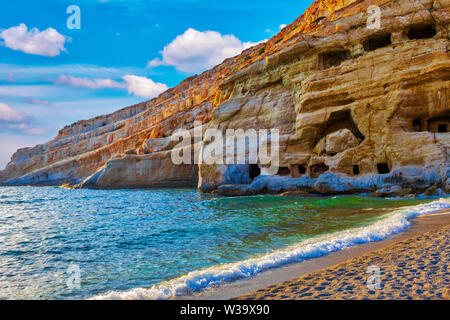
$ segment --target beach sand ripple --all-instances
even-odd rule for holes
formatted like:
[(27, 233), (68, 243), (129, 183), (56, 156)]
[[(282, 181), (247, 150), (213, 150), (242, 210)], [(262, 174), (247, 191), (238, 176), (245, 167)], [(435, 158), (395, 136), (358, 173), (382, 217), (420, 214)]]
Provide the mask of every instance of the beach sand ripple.
[[(382, 249), (353, 258), (345, 262), (304, 276), (297, 279), (279, 284), (239, 297), (238, 299), (263, 300), (304, 300), (319, 299), (323, 300), (336, 299), (380, 299), (385, 300), (390, 299), (403, 300), (450, 299), (450, 225), (394, 244)], [(367, 283), (372, 274), (367, 272), (370, 266), (379, 266), (381, 283), (380, 289), (369, 288)]]

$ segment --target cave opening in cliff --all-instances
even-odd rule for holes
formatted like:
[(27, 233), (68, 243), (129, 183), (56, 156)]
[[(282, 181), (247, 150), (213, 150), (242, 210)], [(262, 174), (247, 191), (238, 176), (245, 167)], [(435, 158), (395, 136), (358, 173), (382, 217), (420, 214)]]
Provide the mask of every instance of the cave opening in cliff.
[(420, 25), (412, 26), (409, 31), (407, 35), (410, 40), (417, 40), (422, 39), (433, 38), (436, 34), (436, 30), (434, 26), (429, 24), (427, 25)]
[(427, 131), (437, 133), (446, 133), (448, 132), (448, 128), (450, 124), (450, 117), (446, 116), (442, 116), (444, 117), (438, 117), (430, 119), (427, 122)]
[(445, 133), (449, 132), (447, 130), (447, 124), (439, 124), (438, 127), (438, 133)]
[(363, 41), (363, 46), (365, 51), (367, 52), (372, 51), (391, 45), (392, 43), (390, 34), (381, 34), (383, 35), (378, 35), (368, 38), (367, 39)]
[(291, 173), (289, 168), (287, 167), (280, 167), (278, 170), (278, 171), (277, 175), (282, 176), (289, 176), (290, 174)]
[(353, 173), (354, 175), (358, 175), (360, 174), (360, 170), (359, 165), (354, 165), (353, 168)]
[(257, 164), (250, 164), (249, 167), (249, 172), (250, 180), (253, 182), (257, 177), (261, 175), (261, 170)]
[(315, 145), (323, 138), (332, 133), (343, 129), (347, 129), (351, 131), (355, 137), (362, 141), (365, 139), (365, 136), (361, 133), (352, 116), (350, 110), (341, 110), (332, 113), (329, 118), (325, 125), (320, 132), (316, 138)]
[(349, 50), (339, 50), (339, 51), (335, 51), (320, 53), (318, 57), (318, 67), (320, 70), (324, 70), (329, 68), (338, 66), (344, 61), (350, 58), (351, 55)]
[(305, 174), (307, 172), (307, 168), (303, 165), (297, 165), (298, 173), (301, 175)]
[(379, 174), (386, 174), (390, 173), (390, 169), (388, 164), (386, 163), (378, 163), (377, 165), (377, 169)]
[(321, 175), (329, 170), (329, 167), (324, 163), (321, 163), (313, 165), (310, 168), (310, 174), (312, 178), (317, 178)]
[(412, 124), (413, 128), (414, 131), (418, 132), (422, 131), (422, 120), (420, 119), (414, 119)]

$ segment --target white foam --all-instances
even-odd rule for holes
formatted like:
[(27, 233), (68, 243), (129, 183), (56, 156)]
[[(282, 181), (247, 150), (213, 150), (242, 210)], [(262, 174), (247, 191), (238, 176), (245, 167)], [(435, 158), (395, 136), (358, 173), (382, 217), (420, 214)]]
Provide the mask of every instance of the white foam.
[(93, 299), (122, 300), (149, 300), (168, 299), (207, 289), (209, 287), (240, 279), (248, 278), (268, 269), (307, 259), (321, 256), (356, 245), (385, 239), (391, 235), (401, 232), (410, 226), (410, 219), (422, 215), (436, 212), (443, 209), (450, 208), (450, 199), (441, 199), (431, 203), (410, 207), (401, 208), (389, 214), (384, 218), (368, 226), (356, 228), (306, 240), (282, 250), (278, 250), (263, 256), (234, 263), (220, 265), (202, 270), (195, 271), (181, 277), (155, 285), (148, 289), (138, 288), (123, 292), (110, 292), (106, 294), (93, 297)]

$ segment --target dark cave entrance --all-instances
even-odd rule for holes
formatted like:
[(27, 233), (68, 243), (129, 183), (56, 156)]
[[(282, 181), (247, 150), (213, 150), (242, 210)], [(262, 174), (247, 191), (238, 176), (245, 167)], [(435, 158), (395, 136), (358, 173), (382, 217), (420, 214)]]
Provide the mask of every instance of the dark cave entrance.
[(367, 52), (371, 51), (391, 45), (392, 43), (390, 34), (381, 34), (383, 35), (379, 35), (368, 38), (367, 39), (363, 41), (363, 46), (365, 51)]
[(353, 168), (353, 173), (354, 175), (358, 175), (360, 174), (360, 170), (359, 165), (354, 165)]
[(307, 172), (307, 168), (303, 165), (298, 165), (297, 167), (298, 169), (298, 173), (301, 175), (305, 174)]
[(250, 165), (249, 166), (249, 172), (250, 180), (253, 182), (257, 177), (261, 175), (261, 170), (257, 164), (252, 164)]
[(329, 170), (329, 167), (324, 163), (318, 163), (320, 164), (316, 164), (310, 167), (310, 174), (312, 178), (317, 178), (321, 175)]
[(422, 131), (422, 120), (420, 119), (414, 119), (412, 123), (413, 131), (419, 132)]
[(346, 50), (338, 50), (340, 51), (335, 51), (320, 53), (318, 57), (318, 66), (319, 70), (324, 70), (329, 68), (338, 66), (344, 61), (350, 58), (350, 51)]
[(362, 141), (364, 141), (365, 137), (360, 131), (357, 126), (352, 117), (350, 110), (343, 110), (337, 111), (332, 113), (329, 118), (326, 124), (318, 135), (314, 144), (315, 145), (323, 138), (329, 134), (338, 131), (342, 129), (347, 129), (351, 131), (353, 135)]
[(420, 25), (412, 26), (409, 31), (407, 35), (410, 40), (416, 40), (423, 39), (432, 38), (436, 35), (436, 31), (435, 26), (427, 24), (429, 25)]
[(443, 117), (438, 117), (430, 119), (427, 122), (427, 131), (431, 132), (440, 133), (447, 133), (450, 123), (450, 117), (446, 116), (441, 116)]
[(378, 163), (377, 166), (377, 170), (379, 174), (386, 174), (390, 173), (390, 169), (388, 164), (386, 163)]
[(277, 175), (282, 176), (289, 176), (290, 174), (291, 173), (289, 168), (287, 167), (280, 167), (278, 170), (278, 171)]

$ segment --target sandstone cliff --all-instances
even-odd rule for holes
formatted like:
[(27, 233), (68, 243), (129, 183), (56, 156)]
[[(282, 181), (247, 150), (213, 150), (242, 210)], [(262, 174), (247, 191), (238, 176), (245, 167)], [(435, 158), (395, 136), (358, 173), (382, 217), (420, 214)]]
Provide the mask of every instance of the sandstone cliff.
[[(267, 43), (258, 45), (198, 76), (189, 78), (155, 99), (119, 111), (110, 115), (76, 123), (61, 130), (55, 139), (43, 145), (17, 151), (0, 177), (3, 184), (75, 185), (102, 188), (196, 186), (202, 191), (230, 195), (293, 191), (328, 193), (346, 193), (372, 191), (380, 195), (401, 194), (416, 192), (450, 192), (450, 167), (449, 163), (450, 129), (450, 73), (449, 40), (450, 0), (365, 0), (323, 0), (314, 2), (306, 12)], [(280, 130), (280, 168), (277, 174), (266, 175), (262, 165), (174, 165), (170, 155), (175, 145), (168, 137), (179, 128), (192, 129), (195, 120), (222, 129), (267, 129), (276, 128)], [(368, 8), (373, 5), (381, 8), (381, 24), (379, 29), (367, 28)], [(203, 149), (214, 142), (204, 141)]]

